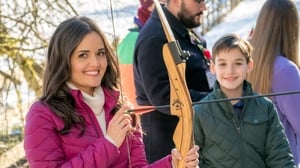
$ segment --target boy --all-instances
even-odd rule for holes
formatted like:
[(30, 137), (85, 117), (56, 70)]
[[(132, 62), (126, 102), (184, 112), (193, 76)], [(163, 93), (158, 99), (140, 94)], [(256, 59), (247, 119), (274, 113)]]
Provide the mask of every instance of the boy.
[[(194, 127), (195, 143), (200, 146), (200, 167), (244, 168), (287, 167), (294, 167), (293, 160), (281, 123), (279, 122), (276, 110), (270, 100), (266, 98), (253, 98), (251, 99), (240, 100), (203, 104), (194, 106), (195, 113), (194, 120)], [(201, 101), (229, 98), (234, 98), (244, 96), (255, 95), (251, 87), (251, 84), (245, 80), (247, 73), (253, 69), (253, 62), (251, 58), (252, 47), (249, 42), (234, 34), (229, 34), (220, 38), (214, 45), (212, 51), (211, 71), (216, 75), (217, 81), (212, 92)]]

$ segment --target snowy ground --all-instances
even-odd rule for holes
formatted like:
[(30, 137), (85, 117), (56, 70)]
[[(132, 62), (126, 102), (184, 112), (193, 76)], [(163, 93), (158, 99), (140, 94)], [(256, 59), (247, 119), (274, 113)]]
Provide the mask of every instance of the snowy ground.
[(251, 29), (255, 24), (256, 19), (260, 9), (265, 1), (263, 0), (245, 0), (239, 4), (234, 10), (225, 17), (222, 23), (214, 27), (209, 32), (205, 34), (205, 38), (207, 41), (207, 45), (210, 50), (215, 41), (220, 37), (225, 34), (230, 33), (236, 33), (242, 36), (243, 37), (247, 37), (248, 34)]
[[(98, 22), (100, 26), (108, 35), (111, 38), (115, 36), (121, 38), (125, 36), (129, 28), (133, 26), (133, 16), (136, 15), (137, 8), (139, 4), (139, 0), (90, 0), (80, 6), (80, 14), (89, 16), (93, 18)], [(216, 26), (208, 32), (205, 35), (209, 49), (211, 49), (212, 45), (218, 38), (227, 33), (236, 33), (244, 37), (247, 36), (251, 28), (255, 25), (255, 21), (257, 17), (258, 13), (262, 6), (265, 0), (243, 0), (232, 12), (225, 17), (222, 23)], [(300, 8), (300, 0), (295, 0), (299, 10)], [(111, 14), (111, 13), (113, 13), (113, 18)]]
[[(255, 24), (256, 19), (261, 8), (265, 0), (243, 0), (231, 13), (226, 16), (222, 23), (216, 26), (207, 33), (205, 35), (207, 42), (208, 47), (210, 50), (213, 44), (218, 38), (227, 33), (236, 33), (242, 36), (243, 37), (247, 37), (248, 34), (251, 29)], [(295, 0), (295, 2), (298, 8), (299, 13), (300, 11), (300, 0)]]
[[(89, 0), (91, 1), (86, 1), (80, 5), (79, 10), (79, 14), (88, 16), (94, 19), (99, 25), (102, 30), (107, 34), (109, 38), (111, 38), (115, 36), (121, 38), (123, 38), (126, 34), (127, 33), (129, 28), (133, 26), (133, 18), (136, 14), (139, 4), (139, 0)], [(81, 1), (83, 0), (78, 0)]]

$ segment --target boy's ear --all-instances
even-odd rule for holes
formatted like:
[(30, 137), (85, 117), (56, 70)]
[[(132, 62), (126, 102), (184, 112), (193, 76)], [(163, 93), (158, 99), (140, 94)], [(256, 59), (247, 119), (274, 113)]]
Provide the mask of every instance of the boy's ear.
[(250, 59), (248, 63), (248, 67), (247, 71), (248, 73), (252, 71), (254, 67), (253, 59)]
[(213, 61), (211, 59), (210, 64), (210, 70), (212, 74), (215, 74), (215, 65)]

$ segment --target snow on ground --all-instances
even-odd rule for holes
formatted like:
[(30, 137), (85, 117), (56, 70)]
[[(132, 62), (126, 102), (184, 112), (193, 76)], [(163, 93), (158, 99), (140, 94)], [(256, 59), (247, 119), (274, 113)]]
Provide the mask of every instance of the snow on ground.
[[(125, 36), (129, 28), (133, 26), (133, 16), (135, 16), (139, 5), (139, 0), (99, 0), (92, 0), (85, 3), (81, 3), (79, 10), (80, 15), (85, 15), (95, 19), (95, 20), (108, 36), (110, 38), (116, 36), (122, 38)], [(215, 26), (215, 27), (205, 34), (206, 40), (207, 38), (208, 48), (211, 48), (212, 44), (220, 37), (224, 34), (229, 33), (236, 33), (241, 35), (246, 36), (251, 28), (255, 23), (256, 18), (259, 11), (262, 5), (266, 1), (262, 0), (243, 0), (231, 13), (226, 16), (221, 24)]]
[(131, 27), (134, 25), (133, 22), (133, 17), (136, 15), (139, 4), (139, 0), (91, 0), (89, 1), (85, 1), (80, 5), (79, 12), (80, 15), (85, 15), (90, 17), (94, 19), (98, 24), (103, 31), (107, 34), (110, 39), (114, 37), (115, 36), (121, 38), (123, 38)]
[(265, 1), (261, 0), (244, 0), (230, 13), (225, 17), (221, 24), (217, 25), (210, 30), (210, 31), (205, 34), (205, 38), (207, 41), (207, 45), (210, 50), (215, 41), (223, 35), (229, 33), (234, 33), (238, 34), (243, 37), (247, 37), (248, 34), (251, 29), (255, 24), (256, 19), (260, 9)]
[[(91, 17), (96, 20), (96, 21), (108, 36), (110, 38), (115, 36), (121, 38), (125, 36), (129, 28), (133, 26), (133, 16), (135, 16), (139, 5), (139, 0), (90, 0), (82, 3), (79, 9), (79, 14), (84, 15)], [(220, 24), (214, 27), (204, 35), (207, 41), (208, 48), (211, 49), (212, 45), (218, 38), (227, 33), (236, 33), (242, 36), (242, 37), (246, 37), (251, 29), (255, 24), (256, 19), (259, 12), (265, 0), (242, 0), (238, 6), (230, 13), (226, 16)], [(299, 11), (300, 7), (300, 0), (295, 0)], [(113, 17), (112, 17), (111, 13), (113, 13)]]
[[(243, 37), (247, 37), (251, 29), (255, 24), (256, 19), (261, 8), (265, 1), (263, 0), (244, 0), (229, 14), (225, 17), (221, 24), (217, 25), (204, 35), (204, 36), (207, 41), (207, 46), (210, 51), (215, 41), (223, 35), (227, 33), (236, 33)], [(298, 8), (299, 13), (300, 11), (300, 0), (295, 0), (295, 2)]]
[[(261, 8), (265, 1), (266, 0), (243, 0), (232, 12), (225, 17), (221, 24), (217, 25), (204, 35), (204, 36), (207, 41), (207, 45), (210, 50), (215, 41), (223, 35), (229, 33), (236, 33), (240, 35), (241, 36), (246, 38), (249, 33), (251, 29), (255, 24), (258, 14)], [(295, 0), (295, 2), (298, 8), (299, 13), (300, 11), (300, 0)]]
[[(100, 0), (91, 0), (81, 4), (79, 10), (80, 15), (85, 15), (90, 17), (94, 19), (100, 26), (108, 36), (110, 38), (116, 36), (122, 38), (125, 36), (129, 28), (133, 26), (133, 16), (135, 16), (139, 5), (139, 0)], [(210, 48), (216, 39), (224, 34), (229, 33), (237, 33), (244, 36), (246, 35), (254, 24), (258, 13), (261, 7), (265, 0), (243, 0), (230, 14), (225, 17), (222, 23), (216, 26), (211, 30), (205, 34), (208, 44), (208, 48)]]

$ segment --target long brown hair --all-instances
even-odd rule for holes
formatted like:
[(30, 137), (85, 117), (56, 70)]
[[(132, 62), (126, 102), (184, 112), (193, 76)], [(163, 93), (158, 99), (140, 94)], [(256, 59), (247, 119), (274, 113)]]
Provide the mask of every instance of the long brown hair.
[(248, 74), (248, 79), (252, 84), (255, 90), (259, 93), (271, 93), (271, 85), (273, 73), (273, 69), (276, 56), (280, 55), (285, 57), (294, 62), (299, 67), (300, 65), (298, 52), (299, 48), (299, 19), (298, 12), (297, 8), (295, 4), (292, 0), (267, 0), (260, 11), (256, 24), (253, 37), (251, 40), (254, 49), (253, 50), (252, 57), (254, 61), (254, 68), (252, 72)]
[(68, 133), (71, 127), (81, 125), (82, 134), (84, 132), (85, 124), (83, 118), (79, 114), (75, 112), (75, 102), (73, 98), (70, 94), (69, 89), (66, 83), (70, 78), (71, 73), (70, 58), (76, 48), (85, 36), (92, 31), (96, 32), (103, 40), (106, 52), (108, 65), (104, 76), (102, 80), (101, 85), (109, 89), (114, 89), (119, 87), (119, 81), (120, 75), (115, 55), (109, 43), (104, 34), (91, 19), (84, 17), (79, 17), (75, 16), (62, 22), (57, 28), (51, 38), (48, 49), (47, 58), (47, 64), (44, 77), (42, 101), (49, 105), (56, 115), (60, 117), (64, 121), (65, 125), (63, 129), (58, 131), (62, 134)]

